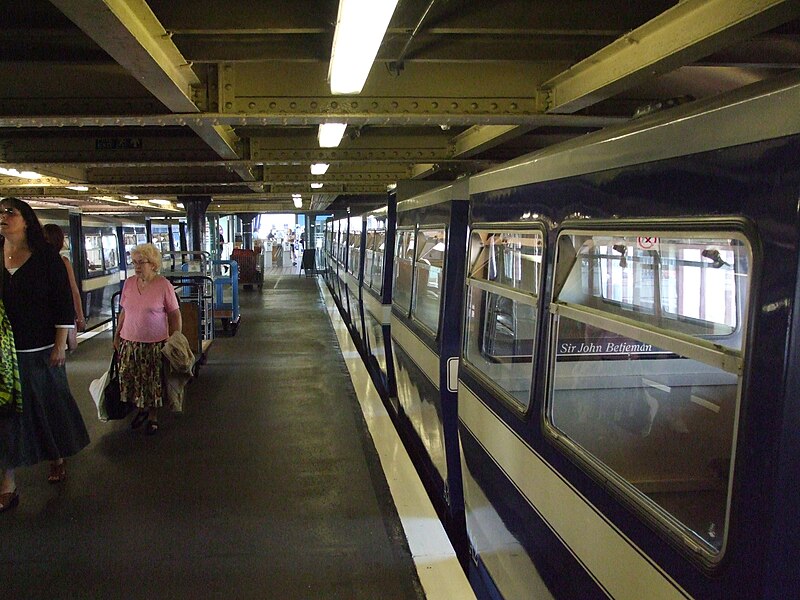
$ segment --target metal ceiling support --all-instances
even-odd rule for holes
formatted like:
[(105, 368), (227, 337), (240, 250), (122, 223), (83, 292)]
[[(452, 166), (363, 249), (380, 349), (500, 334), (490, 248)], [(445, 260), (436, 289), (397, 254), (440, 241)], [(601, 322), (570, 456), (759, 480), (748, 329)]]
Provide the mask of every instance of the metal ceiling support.
[(533, 128), (509, 125), (496, 125), (494, 126), (474, 126), (453, 138), (451, 142), (453, 146), (453, 156), (464, 158), (477, 154), (509, 140), (523, 135)]
[(403, 62), (410, 46), (420, 29), (424, 20), (430, 12), (437, 0), (430, 0), (429, 4), (423, 12), (411, 33), (410, 34), (399, 54), (390, 64), (390, 69), (397, 73), (403, 69)]
[(566, 71), (542, 84), (539, 94), (540, 109), (550, 112), (571, 113), (582, 109), (662, 74), (789, 21), (800, 16), (800, 3), (795, 0), (684, 0)]
[(191, 98), (191, 86), (198, 85), (200, 81), (171, 40), (169, 34), (161, 25), (144, 0), (83, 0), (79, 3), (72, 0), (50, 0), (61, 11), (165, 105), (174, 112), (198, 112)]
[[(170, 110), (176, 113), (196, 113), (200, 111), (192, 100), (192, 87), (201, 84), (199, 79), (170, 38), (170, 34), (165, 30), (144, 0), (86, 0), (79, 2), (68, 0), (50, 0), (56, 6)], [(234, 148), (238, 140), (231, 127), (203, 121), (186, 124), (222, 158), (231, 159), (241, 158)], [(243, 180), (254, 180), (252, 173), (245, 169), (240, 174)]]
[(304, 114), (289, 114), (261, 113), (245, 115), (217, 113), (189, 114), (92, 116), (0, 116), (0, 128), (8, 128), (119, 127), (227, 125), (242, 127), (275, 126), (308, 126), (328, 122), (345, 121), (352, 126), (430, 126), (449, 125), (453, 126), (490, 125), (527, 125), (533, 127), (602, 127), (627, 120), (621, 117), (590, 116), (578, 115), (529, 113), (509, 114), (471, 114), (459, 111), (457, 106), (452, 113), (432, 114), (421, 112), (316, 112)]

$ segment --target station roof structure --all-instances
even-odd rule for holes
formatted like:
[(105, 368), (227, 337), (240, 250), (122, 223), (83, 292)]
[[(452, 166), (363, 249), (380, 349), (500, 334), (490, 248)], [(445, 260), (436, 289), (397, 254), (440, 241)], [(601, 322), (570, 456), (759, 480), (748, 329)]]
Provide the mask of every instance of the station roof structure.
[[(210, 210), (221, 212), (294, 212), (292, 193), (303, 195), (303, 210), (366, 209), (385, 203), (387, 188), (403, 180), (451, 181), (536, 150), (671, 105), (704, 98), (800, 69), (800, 3), (796, 0), (542, 0), (399, 0), (362, 93), (355, 95), (332, 95), (327, 78), (339, 1), (331, 0), (27, 0), (2, 3), (0, 70), (0, 165), (9, 173), (33, 171), (39, 179), (0, 174), (0, 195), (97, 212), (179, 212), (183, 198), (211, 197)], [(319, 123), (346, 122), (346, 133), (338, 148), (320, 148), (316, 137)], [(324, 175), (311, 175), (311, 163), (330, 164)]]

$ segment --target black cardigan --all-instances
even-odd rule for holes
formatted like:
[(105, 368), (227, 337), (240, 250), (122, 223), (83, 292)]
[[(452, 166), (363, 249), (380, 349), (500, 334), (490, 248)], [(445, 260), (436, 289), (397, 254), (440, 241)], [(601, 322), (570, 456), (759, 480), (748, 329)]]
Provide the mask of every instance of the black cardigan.
[(16, 350), (27, 350), (49, 346), (55, 342), (55, 326), (73, 326), (75, 317), (70, 286), (66, 268), (59, 254), (50, 248), (32, 253), (31, 257), (12, 275), (3, 267), (3, 302), (13, 330)]

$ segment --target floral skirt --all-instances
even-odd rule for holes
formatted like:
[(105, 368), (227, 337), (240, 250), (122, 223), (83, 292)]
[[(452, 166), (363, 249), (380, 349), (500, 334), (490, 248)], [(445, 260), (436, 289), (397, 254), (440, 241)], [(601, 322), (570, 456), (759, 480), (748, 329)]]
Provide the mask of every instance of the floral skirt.
[(121, 397), (122, 401), (131, 403), (141, 409), (146, 408), (156, 408), (163, 406), (163, 396), (165, 388), (164, 381), (163, 356), (161, 352), (165, 342), (148, 343), (144, 342), (135, 342), (122, 339), (119, 346), (118, 363)]

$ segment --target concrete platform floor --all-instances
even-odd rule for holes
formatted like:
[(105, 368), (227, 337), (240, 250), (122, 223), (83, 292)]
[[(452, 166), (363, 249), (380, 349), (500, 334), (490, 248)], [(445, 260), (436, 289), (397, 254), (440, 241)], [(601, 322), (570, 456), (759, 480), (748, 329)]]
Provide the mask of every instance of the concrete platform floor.
[(236, 336), (217, 338), (197, 379), (188, 386), (185, 414), (162, 414), (162, 431), (153, 438), (129, 429), (128, 422), (99, 423), (87, 390), (90, 380), (104, 372), (111, 353), (110, 332), (83, 343), (68, 360), (70, 383), (90, 431), (93, 444), (68, 462), (68, 481), (58, 486), (46, 483), (47, 463), (18, 470), (21, 506), (0, 516), (0, 594), (8, 599), (211, 598), (240, 599), (407, 599), (424, 597), (400, 524), (332, 329), (318, 293), (316, 279), (278, 274), (266, 279), (263, 292), (241, 290), (242, 321)]

